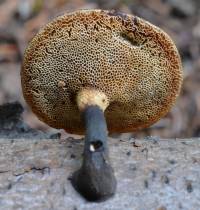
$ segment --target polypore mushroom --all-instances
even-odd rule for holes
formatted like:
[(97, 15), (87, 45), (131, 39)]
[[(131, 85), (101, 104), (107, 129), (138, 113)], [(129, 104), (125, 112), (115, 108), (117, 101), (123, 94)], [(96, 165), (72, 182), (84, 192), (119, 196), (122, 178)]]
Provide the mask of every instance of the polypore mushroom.
[(93, 200), (105, 199), (115, 193), (116, 183), (113, 171), (109, 163), (107, 143), (107, 132), (125, 132), (134, 131), (149, 126), (157, 121), (169, 111), (179, 93), (182, 80), (182, 71), (180, 58), (177, 49), (168, 35), (157, 27), (138, 17), (109, 11), (95, 10), (83, 10), (61, 16), (45, 26), (31, 41), (25, 52), (21, 74), (24, 97), (35, 114), (43, 121), (55, 128), (64, 128), (68, 133), (82, 134), (86, 130), (83, 164), (80, 170), (74, 173), (72, 181), (74, 187), (88, 199)]

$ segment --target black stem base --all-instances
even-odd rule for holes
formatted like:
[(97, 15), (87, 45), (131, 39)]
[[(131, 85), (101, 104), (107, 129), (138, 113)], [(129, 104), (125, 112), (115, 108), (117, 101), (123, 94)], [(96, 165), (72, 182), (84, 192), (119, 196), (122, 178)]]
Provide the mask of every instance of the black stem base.
[(84, 122), (86, 127), (86, 131), (84, 153), (83, 162), (81, 168), (73, 174), (72, 180), (72, 184), (77, 191), (84, 196), (87, 200), (92, 201), (101, 201), (105, 200), (115, 194), (116, 188), (116, 179), (114, 175), (114, 172), (109, 162), (108, 150), (107, 141), (107, 129), (106, 122), (104, 117), (104, 113), (102, 112), (98, 106), (90, 106), (84, 111), (83, 116)]

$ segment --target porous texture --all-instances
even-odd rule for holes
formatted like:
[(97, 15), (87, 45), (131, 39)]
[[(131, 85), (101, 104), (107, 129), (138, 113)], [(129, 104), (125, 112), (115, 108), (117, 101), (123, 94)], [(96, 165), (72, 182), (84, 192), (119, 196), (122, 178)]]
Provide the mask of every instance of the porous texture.
[(155, 26), (144, 20), (135, 16), (118, 13), (110, 11), (94, 10), (84, 10), (61, 16), (57, 18), (47, 25), (33, 38), (25, 52), (23, 65), (21, 73), (24, 96), (34, 113), (43, 121), (53, 127), (62, 128), (71, 133), (82, 133), (84, 129), (76, 102), (76, 95), (79, 90), (85, 88), (93, 88), (102, 91), (108, 97), (110, 105), (105, 111), (105, 115), (109, 132), (124, 132), (133, 131), (150, 125), (158, 120), (169, 111), (179, 93), (182, 79), (182, 72), (180, 58), (176, 48), (174, 44), (167, 34)]

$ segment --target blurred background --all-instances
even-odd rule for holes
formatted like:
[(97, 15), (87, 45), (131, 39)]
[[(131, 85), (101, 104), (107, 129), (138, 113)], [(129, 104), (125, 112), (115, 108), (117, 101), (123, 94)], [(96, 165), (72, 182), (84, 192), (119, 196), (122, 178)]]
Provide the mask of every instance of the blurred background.
[[(121, 138), (137, 137), (141, 138), (149, 136), (158, 136), (163, 138), (190, 137), (195, 137), (200, 136), (200, 0), (92, 0), (14, 0), (0, 0), (0, 104), (16, 101), (20, 101), (25, 108), (24, 119), (31, 127), (47, 131), (52, 131), (52, 129), (40, 121), (36, 117), (27, 106), (22, 95), (20, 77), (20, 69), (24, 51), (27, 44), (39, 29), (55, 17), (64, 13), (80, 9), (93, 9), (97, 8), (106, 9), (113, 9), (127, 13), (133, 14), (141, 17), (160, 27), (168, 33), (176, 43), (182, 58), (184, 73), (184, 81), (181, 94), (171, 112), (157, 123), (149, 128), (132, 134), (117, 135)], [(65, 135), (63, 131), (60, 132)]]

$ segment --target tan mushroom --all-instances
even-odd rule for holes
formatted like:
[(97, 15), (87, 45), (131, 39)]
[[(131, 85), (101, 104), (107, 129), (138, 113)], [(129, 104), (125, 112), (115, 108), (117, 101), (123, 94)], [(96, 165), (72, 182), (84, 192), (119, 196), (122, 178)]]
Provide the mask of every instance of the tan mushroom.
[[(167, 34), (157, 27), (138, 17), (110, 11), (94, 10), (83, 10), (61, 16), (46, 25), (31, 41), (25, 52), (21, 74), (24, 97), (35, 114), (43, 121), (55, 128), (64, 128), (68, 133), (82, 134), (86, 129), (86, 139), (83, 166), (74, 176), (74, 185), (86, 198), (94, 200), (105, 198), (113, 194), (115, 190), (115, 179), (109, 163), (106, 140), (107, 132), (131, 132), (149, 126), (157, 121), (169, 111), (179, 94), (182, 81), (182, 68), (179, 54), (173, 42)], [(81, 179), (90, 184), (83, 184)], [(105, 118), (107, 123), (106, 127)]]

